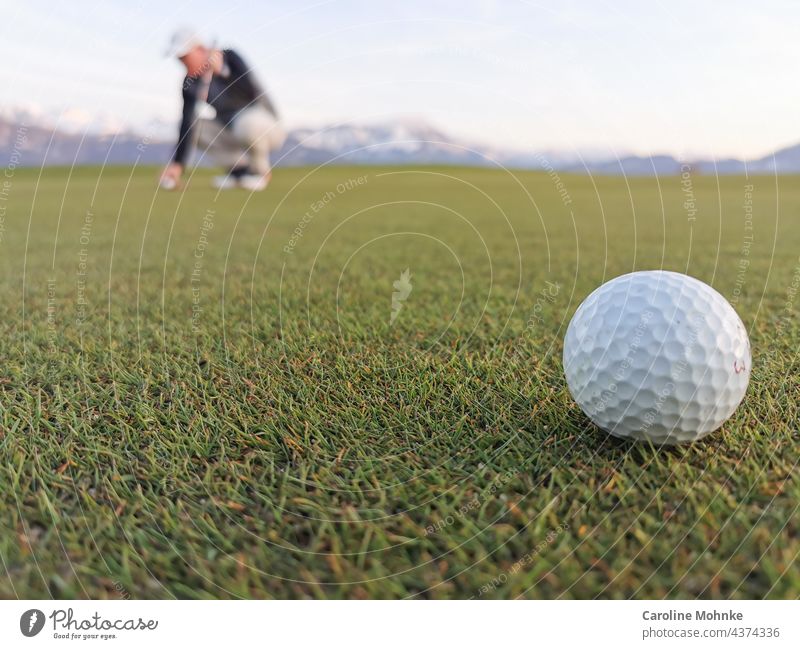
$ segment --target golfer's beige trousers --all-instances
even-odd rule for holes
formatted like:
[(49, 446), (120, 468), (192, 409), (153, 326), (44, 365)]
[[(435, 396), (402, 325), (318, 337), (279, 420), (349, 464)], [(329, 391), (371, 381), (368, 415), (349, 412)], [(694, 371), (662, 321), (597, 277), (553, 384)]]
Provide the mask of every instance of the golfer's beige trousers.
[(229, 170), (237, 167), (248, 166), (251, 173), (261, 175), (270, 171), (270, 152), (279, 149), (286, 139), (286, 134), (282, 126), (271, 113), (261, 106), (253, 106), (240, 111), (226, 129), (221, 122), (214, 119), (206, 119), (202, 118), (198, 120), (198, 146), (206, 150), (216, 163)]

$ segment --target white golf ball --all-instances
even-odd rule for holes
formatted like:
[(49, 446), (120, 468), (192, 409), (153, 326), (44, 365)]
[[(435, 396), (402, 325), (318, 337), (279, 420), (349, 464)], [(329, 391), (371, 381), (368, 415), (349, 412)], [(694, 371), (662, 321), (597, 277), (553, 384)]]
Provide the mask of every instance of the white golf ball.
[(643, 271), (620, 276), (600, 286), (579, 306), (568, 327), (564, 341), (563, 362), (568, 387), (577, 404), (597, 426), (617, 437), (671, 444), (697, 440), (720, 427), (732, 414), (743, 398), (749, 381), (751, 366), (750, 344), (744, 325), (728, 301), (710, 286), (687, 275), (665, 271)]

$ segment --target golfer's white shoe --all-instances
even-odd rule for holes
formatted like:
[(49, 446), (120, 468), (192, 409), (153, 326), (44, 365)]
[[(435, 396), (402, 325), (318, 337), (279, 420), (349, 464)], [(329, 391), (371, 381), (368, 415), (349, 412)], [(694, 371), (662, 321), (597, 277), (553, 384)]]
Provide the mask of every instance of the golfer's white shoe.
[(229, 174), (225, 175), (215, 176), (212, 180), (212, 184), (214, 188), (221, 190), (234, 189), (239, 186), (238, 180), (234, 177)]
[(263, 175), (249, 174), (242, 175), (239, 179), (239, 186), (250, 191), (263, 191), (267, 186), (271, 178), (271, 172)]

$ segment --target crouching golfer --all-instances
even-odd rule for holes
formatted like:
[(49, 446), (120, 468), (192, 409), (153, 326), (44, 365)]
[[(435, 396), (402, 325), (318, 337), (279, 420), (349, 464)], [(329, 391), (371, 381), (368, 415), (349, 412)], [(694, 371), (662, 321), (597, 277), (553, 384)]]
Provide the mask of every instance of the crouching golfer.
[(227, 174), (214, 178), (214, 186), (223, 189), (239, 187), (253, 191), (263, 190), (271, 179), (270, 151), (279, 149), (285, 141), (285, 134), (272, 103), (250, 69), (235, 51), (210, 48), (191, 30), (182, 30), (175, 33), (170, 44), (169, 54), (178, 58), (186, 68), (187, 73), (183, 83), (183, 109), (178, 141), (173, 158), (162, 173), (160, 182), (162, 187), (169, 189), (177, 188), (194, 145), (206, 150), (215, 162), (225, 167)]

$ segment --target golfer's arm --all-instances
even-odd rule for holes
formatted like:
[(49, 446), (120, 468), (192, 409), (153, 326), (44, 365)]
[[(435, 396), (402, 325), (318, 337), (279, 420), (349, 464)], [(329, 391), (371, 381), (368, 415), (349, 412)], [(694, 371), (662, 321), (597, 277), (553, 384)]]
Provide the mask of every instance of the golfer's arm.
[(185, 81), (183, 93), (183, 108), (178, 140), (173, 157), (173, 161), (185, 166), (186, 161), (190, 152), (190, 148), (192, 143), (192, 132), (195, 127), (196, 103), (196, 97), (194, 93), (190, 92)]

